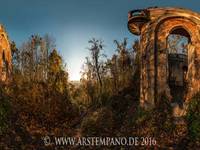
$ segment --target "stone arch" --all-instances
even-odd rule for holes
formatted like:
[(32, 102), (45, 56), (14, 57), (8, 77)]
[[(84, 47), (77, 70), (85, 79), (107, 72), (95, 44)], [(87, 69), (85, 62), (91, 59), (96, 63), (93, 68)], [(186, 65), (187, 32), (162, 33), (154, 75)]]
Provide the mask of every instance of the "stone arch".
[[(167, 82), (167, 77), (166, 75), (168, 74), (166, 64), (168, 64), (167, 60), (167, 56), (166, 49), (167, 42), (166, 40), (171, 31), (176, 28), (180, 28), (180, 27), (184, 29), (189, 33), (191, 42), (191, 45), (194, 46), (194, 49), (188, 49), (188, 58), (192, 58), (194, 54), (198, 60), (200, 59), (198, 54), (200, 51), (200, 45), (199, 47), (197, 43), (198, 43), (200, 42), (198, 33), (196, 34), (199, 30), (198, 26), (188, 18), (182, 18), (178, 17), (176, 18), (166, 19), (160, 26), (157, 33), (157, 44), (158, 50), (156, 56), (157, 54), (157, 63), (159, 64), (157, 67), (157, 83), (158, 94), (163, 92), (167, 93), (167, 95), (171, 96)], [(199, 68), (195, 67), (196, 66), (194, 61), (190, 62), (188, 65), (188, 82), (189, 87), (186, 99), (190, 98), (196, 91), (200, 90), (199, 84), (200, 82), (195, 77), (199, 72)], [(190, 88), (191, 86), (192, 88), (194, 84), (198, 86), (196, 90)], [(200, 65), (198, 61), (195, 63)], [(196, 70), (195, 74), (194, 70)]]
[[(160, 17), (155, 21), (153, 27), (154, 25), (154, 66), (155, 70), (154, 81), (154, 100), (156, 103), (158, 95), (163, 92), (167, 95), (169, 99), (171, 98), (170, 94), (169, 89), (166, 83), (166, 78), (163, 74), (162, 76), (163, 73), (166, 75), (164, 71), (162, 74), (161, 71), (164, 70), (164, 66), (167, 58), (161, 55), (165, 55), (166, 57), (166, 39), (167, 37), (174, 28), (181, 27), (187, 30), (188, 33), (190, 34), (192, 46), (193, 45), (199, 41), (199, 37), (194, 34), (195, 33), (200, 30), (199, 29), (197, 22), (200, 21), (195, 18), (195, 20), (191, 20), (191, 18), (188, 18), (184, 16), (170, 15), (165, 15), (161, 17)], [(195, 31), (190, 31), (190, 29), (192, 29)], [(159, 67), (158, 64), (158, 63), (160, 63)], [(163, 68), (161, 67), (162, 65), (163, 67)]]
[(169, 37), (169, 34), (180, 34), (186, 37), (189, 37), (187, 38), (191, 40), (190, 37), (191, 39), (191, 34), (190, 29), (189, 31), (186, 27), (185, 29), (185, 26), (181, 25), (182, 26), (176, 26), (172, 28), (168, 35)]
[[(186, 100), (190, 99), (196, 92), (200, 91), (200, 34), (200, 14), (191, 11), (187, 9), (166, 7), (164, 8), (151, 7), (146, 9), (138, 10), (141, 13), (134, 13), (135, 11), (129, 11), (128, 24), (129, 30), (134, 34), (141, 36), (140, 40), (141, 46), (140, 54), (141, 64), (140, 101), (141, 106), (147, 107), (154, 106), (157, 99), (160, 94), (164, 92), (170, 99), (170, 91), (167, 82), (168, 68), (167, 64), (168, 60), (167, 53), (167, 38), (170, 33), (177, 28), (181, 28), (185, 30), (186, 36), (190, 36), (190, 42), (188, 52), (189, 65), (188, 70), (187, 77), (189, 82)], [(140, 29), (139, 33), (136, 29)], [(131, 28), (135, 26), (137, 28)]]

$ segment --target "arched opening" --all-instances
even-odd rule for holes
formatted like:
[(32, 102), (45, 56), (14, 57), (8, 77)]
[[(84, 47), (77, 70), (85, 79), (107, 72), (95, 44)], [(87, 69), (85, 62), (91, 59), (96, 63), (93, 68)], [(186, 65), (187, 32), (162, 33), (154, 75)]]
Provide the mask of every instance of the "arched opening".
[(187, 84), (186, 78), (188, 67), (188, 45), (190, 42), (191, 41), (189, 33), (183, 28), (181, 27), (177, 27), (172, 30), (167, 38), (168, 61), (168, 84), (170, 89), (170, 93), (172, 97), (172, 101), (173, 103), (177, 103), (180, 107), (182, 107), (184, 102), (184, 95), (186, 90)]

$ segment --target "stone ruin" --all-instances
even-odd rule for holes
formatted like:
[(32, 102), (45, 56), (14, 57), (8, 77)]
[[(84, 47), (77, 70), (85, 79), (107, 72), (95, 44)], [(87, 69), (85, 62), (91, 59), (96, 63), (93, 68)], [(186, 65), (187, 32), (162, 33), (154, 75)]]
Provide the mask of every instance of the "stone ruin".
[(6, 32), (3, 26), (1, 24), (0, 26), (0, 82), (4, 82), (9, 80), (10, 78), (12, 66), (12, 62), (11, 49), (8, 37)]
[[(175, 112), (184, 115), (184, 109), (187, 103), (200, 89), (200, 14), (191, 11), (186, 9), (178, 8), (165, 8), (151, 7), (151, 8), (135, 10), (129, 12), (128, 17), (128, 27), (131, 33), (140, 36), (140, 52), (139, 50), (140, 58), (140, 105), (146, 108), (153, 107), (158, 100), (159, 96), (163, 93), (169, 98), (174, 109), (180, 110)], [(182, 37), (182, 45), (176, 43), (177, 48), (173, 51), (174, 47), (170, 47), (170, 38), (174, 36), (175, 37)]]

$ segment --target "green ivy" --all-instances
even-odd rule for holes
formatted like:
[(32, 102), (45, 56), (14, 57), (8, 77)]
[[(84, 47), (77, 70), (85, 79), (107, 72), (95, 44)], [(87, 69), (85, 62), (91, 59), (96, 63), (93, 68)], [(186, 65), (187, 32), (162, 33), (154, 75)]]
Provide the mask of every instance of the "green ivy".
[(188, 123), (188, 127), (189, 135), (192, 139), (199, 140), (200, 140), (200, 93), (197, 93), (190, 101), (187, 114), (186, 118), (187, 118)]

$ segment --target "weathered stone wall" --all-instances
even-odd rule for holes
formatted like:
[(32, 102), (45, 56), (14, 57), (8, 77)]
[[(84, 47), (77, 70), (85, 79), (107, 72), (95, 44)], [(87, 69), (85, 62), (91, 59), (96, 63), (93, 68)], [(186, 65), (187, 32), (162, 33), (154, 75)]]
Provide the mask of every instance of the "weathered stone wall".
[[(167, 40), (168, 35), (176, 28), (181, 28), (187, 31), (190, 37), (190, 42), (188, 46), (188, 68), (187, 75), (188, 89), (185, 95), (185, 101), (189, 100), (196, 92), (200, 91), (200, 15), (189, 10), (178, 8), (149, 8), (141, 11), (141, 17), (133, 14), (129, 14), (129, 21), (128, 23), (129, 29), (134, 35), (136, 29), (140, 29), (140, 41), (141, 45), (140, 49), (141, 53), (141, 79), (140, 100), (142, 106), (154, 106), (157, 99), (160, 94), (164, 93), (171, 99), (170, 89), (168, 83), (168, 63)], [(145, 18), (143, 17), (148, 16), (148, 18), (143, 19)], [(148, 15), (143, 15), (144, 13), (148, 14)]]
[(8, 38), (8, 37), (2, 25), (0, 25), (0, 80), (1, 82), (4, 81), (8, 80), (10, 77), (12, 66), (12, 60), (10, 44)]
[(199, 85), (200, 87), (200, 81), (198, 78), (200, 75), (198, 73), (200, 69), (197, 65), (199, 64), (200, 66), (200, 62), (196, 62), (195, 60), (199, 60), (200, 56), (200, 54), (195, 55), (195, 53), (199, 53), (200, 51), (199, 47), (200, 48), (198, 43), (200, 43), (199, 38), (199, 34), (200, 28), (197, 26), (198, 25), (188, 18), (177, 18), (179, 17), (175, 18), (169, 19), (164, 22), (160, 26), (158, 33), (158, 44), (159, 42), (158, 52), (158, 93), (165, 92), (169, 95), (170, 95), (168, 86), (167, 81), (168, 69), (167, 65), (168, 63), (166, 46), (167, 47), (166, 39), (170, 32), (172, 30), (176, 27), (181, 27), (188, 31), (190, 35), (191, 40), (190, 45), (194, 45), (195, 49), (188, 48), (188, 56), (189, 60), (188, 67), (187, 79), (188, 85), (188, 92), (186, 96), (187, 98), (185, 99), (188, 99), (195, 93), (200, 90)]
[(141, 48), (140, 46), (141, 54), (141, 76), (140, 85), (141, 83), (140, 95), (141, 105), (150, 105), (154, 103), (154, 76), (155, 71), (154, 66), (154, 53), (153, 48), (154, 42), (153, 37), (154, 33), (153, 30), (148, 30), (152, 27), (150, 26), (152, 25), (148, 24), (143, 28), (142, 33), (143, 33), (141, 36)]

